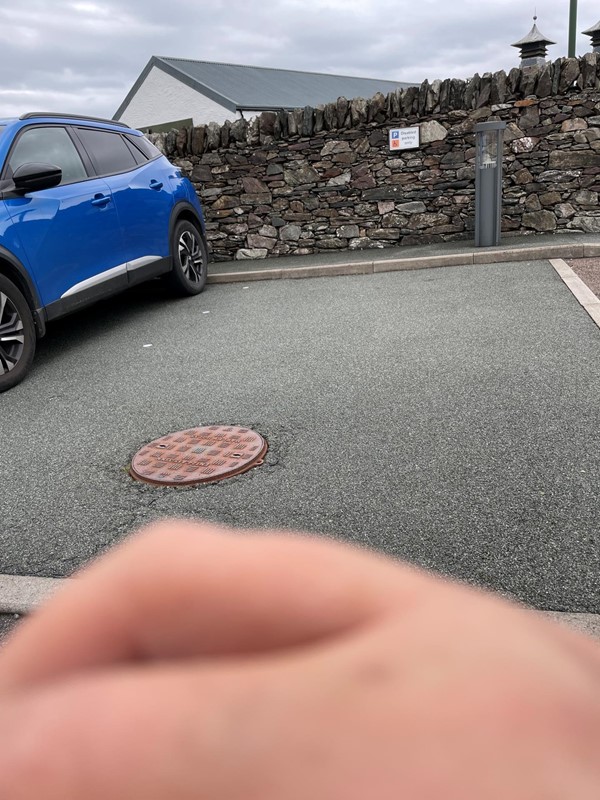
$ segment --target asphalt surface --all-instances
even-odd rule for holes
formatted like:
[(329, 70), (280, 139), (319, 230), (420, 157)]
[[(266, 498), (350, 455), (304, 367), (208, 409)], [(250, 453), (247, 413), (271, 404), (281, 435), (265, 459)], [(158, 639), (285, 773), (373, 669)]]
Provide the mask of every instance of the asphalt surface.
[[(272, 281), (210, 286), (202, 296), (179, 301), (166, 299), (158, 282), (54, 324), (40, 346), (33, 373), (24, 384), (0, 396), (0, 573), (63, 576), (150, 519), (172, 515), (203, 518), (244, 527), (278, 527), (318, 531), (408, 559), (432, 569), (507, 593), (543, 609), (600, 612), (600, 536), (598, 532), (600, 333), (546, 261), (292, 281)], [(165, 433), (198, 425), (227, 423), (253, 427), (269, 440), (266, 465), (226, 482), (189, 489), (160, 489), (132, 482), (126, 470), (139, 446)]]

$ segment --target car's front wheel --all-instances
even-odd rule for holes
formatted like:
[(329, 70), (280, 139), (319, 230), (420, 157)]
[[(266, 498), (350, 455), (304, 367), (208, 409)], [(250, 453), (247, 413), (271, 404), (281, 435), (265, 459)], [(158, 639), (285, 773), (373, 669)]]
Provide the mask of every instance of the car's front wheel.
[(35, 354), (36, 340), (35, 329), (31, 312), (28, 303), (19, 289), (9, 280), (4, 276), (0, 274), (0, 392), (6, 391), (21, 381), (27, 373), (32, 363)]
[(175, 226), (172, 237), (171, 252), (173, 265), (172, 270), (167, 277), (168, 282), (177, 293), (187, 295), (194, 295), (200, 293), (204, 288), (207, 278), (208, 258), (206, 246), (202, 236), (197, 227), (187, 220), (181, 220)]

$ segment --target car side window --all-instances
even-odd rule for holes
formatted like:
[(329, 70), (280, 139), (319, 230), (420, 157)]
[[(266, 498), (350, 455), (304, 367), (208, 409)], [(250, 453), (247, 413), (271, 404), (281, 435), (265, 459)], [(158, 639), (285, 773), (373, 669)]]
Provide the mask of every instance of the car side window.
[(138, 165), (128, 146), (119, 133), (89, 128), (78, 128), (77, 133), (80, 139), (89, 155), (96, 170), (99, 175), (108, 175), (126, 171), (134, 168)]
[(53, 126), (51, 127), (36, 127), (25, 130), (19, 137), (9, 157), (8, 164), (11, 176), (19, 166), (28, 163), (44, 163), (60, 167), (62, 171), (61, 185), (88, 178), (85, 168), (74, 144), (65, 128)]
[(142, 153), (141, 151), (136, 148), (133, 144), (131, 144), (127, 138), (124, 138), (128, 148), (132, 154), (137, 165), (146, 164), (148, 160)]
[(162, 155), (159, 149), (154, 145), (144, 136), (137, 136), (130, 134), (125, 134), (125, 137), (144, 155), (147, 160), (152, 160)]

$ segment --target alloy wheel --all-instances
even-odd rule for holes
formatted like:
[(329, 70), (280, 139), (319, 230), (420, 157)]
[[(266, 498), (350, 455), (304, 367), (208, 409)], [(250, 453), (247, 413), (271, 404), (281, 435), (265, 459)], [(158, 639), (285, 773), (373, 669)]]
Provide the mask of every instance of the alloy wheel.
[(25, 335), (23, 322), (15, 305), (5, 293), (0, 292), (0, 375), (11, 371), (17, 364), (22, 356), (25, 344)]
[(178, 244), (178, 251), (179, 259), (184, 275), (190, 282), (195, 283), (200, 282), (202, 278), (203, 260), (203, 255), (198, 238), (188, 230), (182, 232)]

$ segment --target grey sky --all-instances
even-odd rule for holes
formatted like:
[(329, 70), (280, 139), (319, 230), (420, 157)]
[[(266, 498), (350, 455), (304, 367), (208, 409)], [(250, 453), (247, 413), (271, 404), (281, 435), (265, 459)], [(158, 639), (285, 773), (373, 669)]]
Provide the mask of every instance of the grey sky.
[[(517, 0), (454, 0), (261, 0), (209, 0), (29, 0), (25, 3), (10, 2), (0, 9), (0, 49), (1, 54), (0, 117), (16, 115), (30, 110), (57, 110), (111, 117), (152, 55), (159, 55), (420, 82), (423, 78), (469, 77), (474, 73), (507, 69), (518, 64), (518, 51), (509, 45), (524, 36), (531, 28), (534, 5)], [(558, 43), (548, 49), (551, 60), (567, 53), (569, 0), (537, 0), (538, 26), (544, 35)], [(600, 7), (594, 0), (579, 0), (578, 32), (598, 23)], [(577, 51), (580, 55), (590, 50), (590, 39), (578, 33)]]

